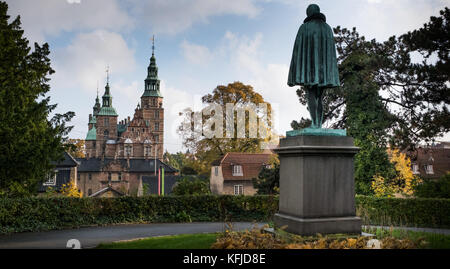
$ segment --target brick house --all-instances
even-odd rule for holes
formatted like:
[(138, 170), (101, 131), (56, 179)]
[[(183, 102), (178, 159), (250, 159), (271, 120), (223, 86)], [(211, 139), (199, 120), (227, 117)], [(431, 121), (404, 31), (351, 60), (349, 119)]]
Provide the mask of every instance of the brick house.
[(252, 179), (257, 177), (263, 166), (267, 165), (272, 154), (268, 153), (241, 153), (229, 152), (220, 159), (212, 163), (210, 181), (210, 186), (212, 193), (216, 194), (239, 195), (255, 195), (257, 190), (253, 186)]
[(413, 151), (406, 152), (411, 161), (411, 168), (414, 174), (427, 179), (437, 179), (450, 172), (450, 142), (442, 142), (435, 145), (425, 147), (420, 146)]

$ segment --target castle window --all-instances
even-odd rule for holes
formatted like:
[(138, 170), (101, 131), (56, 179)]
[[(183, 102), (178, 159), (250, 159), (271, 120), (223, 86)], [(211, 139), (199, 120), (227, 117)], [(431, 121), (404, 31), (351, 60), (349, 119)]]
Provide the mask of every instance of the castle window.
[(104, 124), (105, 126), (109, 126), (109, 119), (108, 118), (104, 118)]
[(92, 189), (88, 189), (88, 196), (91, 196), (92, 194)]
[(92, 180), (92, 174), (90, 172), (88, 175), (89, 180)]
[(125, 148), (125, 154), (127, 157), (132, 155), (132, 146), (130, 145), (126, 145)]
[(155, 143), (159, 143), (159, 135), (155, 135)]
[(109, 132), (110, 131), (106, 130), (104, 132), (104, 139), (107, 140), (109, 139)]
[(159, 131), (159, 122), (156, 122), (155, 125), (155, 131)]
[(155, 118), (158, 119), (160, 118), (159, 110), (155, 110)]
[(145, 156), (150, 156), (151, 152), (151, 147), (150, 146), (146, 146), (145, 149)]
[(122, 175), (119, 171), (118, 180), (121, 181), (122, 179)]
[(156, 106), (156, 99), (152, 99), (152, 105), (155, 106)]

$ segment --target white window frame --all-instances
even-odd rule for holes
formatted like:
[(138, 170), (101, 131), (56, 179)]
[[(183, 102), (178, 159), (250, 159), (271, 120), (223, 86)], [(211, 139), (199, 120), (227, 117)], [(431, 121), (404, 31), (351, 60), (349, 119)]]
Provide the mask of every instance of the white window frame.
[(45, 186), (56, 186), (56, 180), (58, 171), (56, 170), (55, 169), (53, 177), (50, 173), (47, 177), (47, 181), (42, 184)]
[(215, 176), (218, 176), (218, 173), (219, 167), (217, 166), (214, 167), (214, 172)]
[(234, 195), (243, 195), (244, 193), (244, 189), (243, 185), (234, 185)]
[(426, 174), (434, 174), (433, 165), (431, 164), (427, 164), (429, 165), (425, 165), (425, 168)]
[(126, 144), (125, 147), (125, 156), (127, 157), (132, 156), (132, 150), (133, 150), (131, 145), (130, 144)]
[(232, 173), (232, 175), (235, 176), (243, 176), (243, 172), (242, 167), (241, 165), (233, 165), (232, 170), (233, 168)]
[(419, 167), (419, 165), (417, 164), (412, 164), (412, 170), (413, 174), (420, 174)]

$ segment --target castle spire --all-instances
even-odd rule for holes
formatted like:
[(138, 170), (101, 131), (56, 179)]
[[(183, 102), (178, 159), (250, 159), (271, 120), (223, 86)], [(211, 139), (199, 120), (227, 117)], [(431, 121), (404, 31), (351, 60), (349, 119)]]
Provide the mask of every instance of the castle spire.
[(152, 37), (152, 56), (154, 56), (154, 52), (155, 46), (154, 47), (155, 39), (154, 34)]

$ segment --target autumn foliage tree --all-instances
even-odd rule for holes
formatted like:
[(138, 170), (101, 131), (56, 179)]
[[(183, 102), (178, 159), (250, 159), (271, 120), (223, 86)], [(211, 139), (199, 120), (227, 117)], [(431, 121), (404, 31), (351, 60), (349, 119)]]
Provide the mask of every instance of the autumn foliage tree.
[[(221, 108), (223, 115), (221, 122), (223, 127), (221, 137), (206, 137), (202, 128), (217, 112), (215, 111), (210, 114), (186, 109), (184, 112), (185, 119), (179, 127), (178, 132), (183, 138), (183, 145), (187, 148), (200, 160), (209, 163), (219, 158), (229, 152), (258, 152), (262, 151), (262, 143), (267, 142), (274, 136), (271, 132), (271, 121), (270, 116), (271, 106), (261, 95), (254, 90), (252, 86), (244, 84), (240, 82), (236, 82), (225, 85), (220, 85), (215, 88), (212, 93), (202, 97), (202, 101), (206, 108), (216, 105)], [(239, 137), (238, 123), (239, 115), (236, 111), (233, 111), (232, 123), (230, 118), (226, 117), (227, 104), (232, 104), (236, 108), (243, 108), (254, 105), (257, 108), (259, 104), (265, 104), (267, 108), (267, 113), (261, 113), (257, 115), (260, 119), (257, 122), (266, 132), (263, 138), (259, 132), (257, 137), (250, 137), (250, 129), (258, 127), (253, 125), (250, 119), (252, 113), (257, 113), (262, 111), (246, 111), (244, 117), (245, 137)], [(235, 127), (230, 137), (227, 137), (226, 128), (227, 122)], [(220, 127), (213, 124), (211, 129), (215, 130)]]

